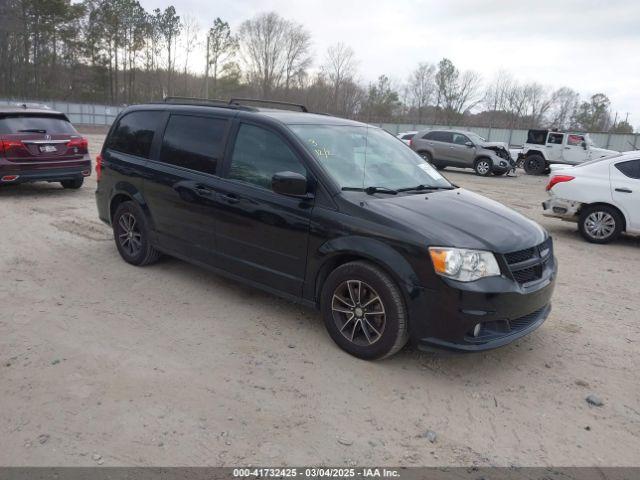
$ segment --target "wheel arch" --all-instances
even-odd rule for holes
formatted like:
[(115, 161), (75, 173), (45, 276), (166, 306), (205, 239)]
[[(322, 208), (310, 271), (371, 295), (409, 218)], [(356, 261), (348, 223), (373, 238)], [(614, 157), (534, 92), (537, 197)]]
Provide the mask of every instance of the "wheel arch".
[(109, 203), (109, 217), (110, 223), (113, 219), (113, 216), (121, 203), (128, 201), (133, 201), (141, 208), (152, 229), (155, 227), (151, 213), (147, 204), (141, 192), (136, 187), (129, 183), (125, 182), (119, 182), (114, 186)]
[(406, 307), (408, 306), (412, 288), (419, 284), (418, 277), (409, 263), (401, 254), (387, 244), (374, 239), (363, 237), (343, 237), (326, 242), (318, 251), (324, 257), (314, 277), (313, 292), (313, 300), (319, 306), (322, 289), (324, 284), (330, 273), (340, 266), (353, 261), (367, 261), (378, 267), (392, 278), (401, 290)]
[(541, 156), (545, 161), (545, 162), (549, 162), (548, 161), (543, 152), (543, 151), (535, 149), (531, 150), (527, 150), (526, 154), (525, 152), (525, 157), (530, 155), (534, 155), (536, 154)]
[(578, 215), (580, 216), (582, 212), (585, 208), (588, 208), (600, 206), (605, 206), (610, 208), (616, 211), (620, 214), (623, 223), (622, 226), (622, 231), (626, 231), (627, 223), (627, 218), (625, 214), (621, 209), (614, 205), (610, 203), (606, 202), (595, 202), (591, 203), (583, 203), (578, 211)]

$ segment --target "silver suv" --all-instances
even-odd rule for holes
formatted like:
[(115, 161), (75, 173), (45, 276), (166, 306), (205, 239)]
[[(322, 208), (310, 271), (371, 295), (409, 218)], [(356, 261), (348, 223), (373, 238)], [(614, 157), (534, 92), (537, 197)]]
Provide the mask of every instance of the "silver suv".
[(426, 130), (416, 134), (411, 141), (411, 148), (440, 170), (449, 166), (465, 168), (473, 168), (478, 175), (487, 176), (492, 174), (501, 175), (515, 169), (515, 164), (510, 155), (507, 145), (502, 142), (486, 142), (483, 138), (472, 132), (452, 130)]

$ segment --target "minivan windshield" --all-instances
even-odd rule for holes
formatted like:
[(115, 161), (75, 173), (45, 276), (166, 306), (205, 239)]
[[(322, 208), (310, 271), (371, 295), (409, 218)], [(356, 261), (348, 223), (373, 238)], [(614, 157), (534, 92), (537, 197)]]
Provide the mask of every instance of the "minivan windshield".
[(344, 189), (376, 189), (380, 191), (386, 189), (387, 193), (402, 190), (449, 189), (454, 188), (439, 172), (402, 142), (387, 132), (376, 127), (365, 126), (304, 124), (306, 125), (289, 125), (290, 129), (301, 139), (329, 175)]

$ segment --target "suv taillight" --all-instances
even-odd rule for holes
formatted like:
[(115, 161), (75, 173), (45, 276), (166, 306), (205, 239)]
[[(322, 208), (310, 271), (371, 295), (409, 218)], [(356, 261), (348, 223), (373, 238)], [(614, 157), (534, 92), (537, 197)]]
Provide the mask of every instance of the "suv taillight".
[(23, 150), (22, 154), (26, 149), (22, 141), (16, 140), (2, 140), (0, 143), (0, 154), (1, 154), (7, 157), (11, 150), (13, 150), (15, 155), (15, 150)]
[(74, 138), (70, 140), (67, 144), (67, 149), (76, 148), (78, 153), (84, 154), (88, 153), (88, 140), (84, 136), (80, 138)]
[(556, 184), (564, 182), (568, 182), (574, 179), (575, 177), (567, 175), (557, 175), (552, 177), (546, 187), (546, 191), (548, 191), (552, 189)]
[(103, 158), (101, 154), (99, 154), (96, 158), (95, 170), (96, 174), (96, 181), (100, 182), (102, 169), (102, 164)]

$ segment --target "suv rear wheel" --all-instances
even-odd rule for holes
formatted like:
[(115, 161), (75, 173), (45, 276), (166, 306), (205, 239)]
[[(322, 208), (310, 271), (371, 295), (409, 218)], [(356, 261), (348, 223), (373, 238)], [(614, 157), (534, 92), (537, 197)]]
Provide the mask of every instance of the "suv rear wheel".
[(68, 180), (64, 180), (60, 182), (63, 188), (68, 189), (80, 189), (83, 184), (84, 180), (85, 179), (81, 177), (76, 179)]
[(481, 176), (488, 176), (491, 174), (493, 166), (492, 162), (489, 158), (483, 157), (476, 160), (474, 166), (475, 173)]
[(547, 169), (547, 165), (545, 159), (541, 155), (537, 154), (531, 154), (533, 155), (528, 155), (524, 161), (524, 169), (527, 174), (534, 175), (540, 175), (544, 173)]
[(112, 222), (114, 237), (118, 251), (123, 259), (127, 262), (133, 265), (140, 266), (147, 265), (156, 262), (160, 256), (160, 252), (151, 245), (149, 239), (149, 231), (146, 218), (140, 207), (135, 202), (127, 201), (119, 205), (113, 217)]
[(406, 344), (408, 337), (407, 313), (401, 293), (395, 282), (382, 270), (369, 262), (356, 261), (340, 266), (329, 275), (323, 287), (321, 299), (322, 313), (327, 330), (334, 341), (345, 351), (357, 357), (368, 360), (384, 358), (397, 352)]
[(594, 205), (582, 209), (580, 213), (579, 222), (579, 230), (584, 239), (592, 243), (605, 244), (614, 240), (621, 234), (623, 227), (623, 219), (619, 212), (614, 208), (604, 205)]

